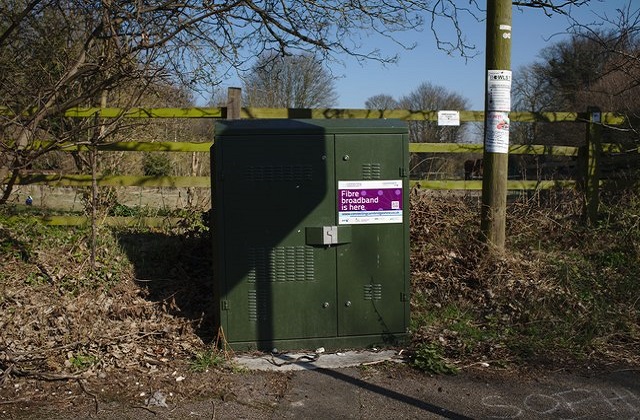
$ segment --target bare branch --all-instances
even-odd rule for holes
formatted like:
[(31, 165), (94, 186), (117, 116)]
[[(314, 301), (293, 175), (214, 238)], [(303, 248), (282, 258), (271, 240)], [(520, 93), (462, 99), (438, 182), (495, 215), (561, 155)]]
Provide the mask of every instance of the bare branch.
[(555, 14), (570, 15), (572, 8), (587, 5), (594, 0), (564, 0), (560, 1), (548, 0), (533, 0), (531, 1), (513, 1), (513, 6), (522, 7), (533, 8), (542, 10), (547, 16), (551, 16)]
[[(22, 11), (11, 19), (11, 23), (9, 25), (0, 35), (0, 47), (7, 40), (20, 25), (25, 18), (35, 10), (38, 5), (42, 4), (46, 5), (47, 0), (33, 0), (26, 5)], [(4, 15), (10, 15), (10, 13), (5, 12)]]

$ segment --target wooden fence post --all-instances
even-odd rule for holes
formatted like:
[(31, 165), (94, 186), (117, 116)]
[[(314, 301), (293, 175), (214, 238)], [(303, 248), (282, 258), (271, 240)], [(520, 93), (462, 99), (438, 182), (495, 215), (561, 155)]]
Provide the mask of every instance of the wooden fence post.
[(587, 124), (586, 135), (585, 153), (583, 155), (584, 160), (583, 167), (583, 175), (584, 201), (583, 216), (588, 224), (592, 224), (596, 222), (598, 216), (599, 200), (600, 162), (602, 150), (601, 137), (602, 136), (601, 111), (598, 107), (588, 107), (587, 111), (589, 120)]
[(233, 87), (228, 87), (227, 106), (227, 119), (231, 120), (234, 119), (241, 119), (241, 88)]

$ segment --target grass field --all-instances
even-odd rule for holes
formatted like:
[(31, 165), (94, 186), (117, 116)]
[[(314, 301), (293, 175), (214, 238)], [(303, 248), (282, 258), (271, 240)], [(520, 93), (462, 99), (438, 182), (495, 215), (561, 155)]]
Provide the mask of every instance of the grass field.
[[(9, 203), (13, 205), (23, 204), (30, 195), (33, 200), (33, 206), (44, 211), (49, 210), (75, 212), (83, 212), (86, 206), (85, 197), (89, 195), (89, 190), (69, 187), (51, 187), (44, 185), (29, 185), (25, 186), (18, 186), (13, 192)], [(163, 188), (127, 187), (121, 188), (101, 189), (105, 191), (111, 191), (113, 195), (113, 204), (119, 204), (131, 207), (154, 209), (161, 211), (169, 211), (187, 207), (190, 193), (187, 188)], [(211, 196), (209, 189), (195, 189), (191, 190), (194, 195), (191, 207), (196, 207), (200, 209), (209, 209), (211, 204), (210, 200)]]

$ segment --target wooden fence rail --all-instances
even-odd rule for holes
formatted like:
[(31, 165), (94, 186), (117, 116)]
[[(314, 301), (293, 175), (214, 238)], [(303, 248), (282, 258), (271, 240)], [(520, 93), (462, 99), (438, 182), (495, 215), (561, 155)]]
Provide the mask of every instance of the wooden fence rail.
[[(438, 121), (438, 111), (430, 110), (379, 110), (328, 108), (320, 109), (280, 108), (256, 108), (246, 107), (240, 109), (240, 119), (297, 118), (328, 119), (397, 119), (409, 121)], [(69, 109), (64, 113), (64, 117), (75, 118), (199, 118), (224, 119), (228, 117), (228, 107), (153, 108), (100, 108), (96, 107), (88, 108), (77, 107)], [(525, 112), (509, 112), (510, 121), (527, 123), (540, 122), (556, 123), (561, 122), (589, 122), (590, 116), (588, 112), (543, 112), (539, 113)], [(625, 122), (627, 117), (623, 114), (604, 111), (601, 115), (601, 123), (605, 125), (619, 125)], [(484, 111), (459, 111), (460, 117), (460, 122), (484, 122)], [(12, 112), (4, 107), (0, 107), (0, 116), (11, 116)]]
[[(240, 118), (251, 119), (284, 118), (311, 118), (315, 119), (342, 118), (359, 118), (366, 119), (393, 118), (409, 121), (437, 121), (439, 112), (427, 110), (307, 109), (240, 108), (239, 112)], [(228, 117), (228, 108), (197, 107), (193, 108), (137, 108), (131, 109), (109, 108), (76, 108), (66, 111), (65, 116), (72, 118), (189, 118), (223, 119)], [(97, 186), (122, 187), (183, 187), (210, 188), (210, 178), (206, 176), (164, 176), (160, 177), (121, 175), (106, 175), (97, 177)], [(109, 152), (208, 152), (213, 143), (169, 142), (139, 142), (129, 141), (96, 145), (97, 151)], [(17, 180), (16, 185), (28, 185), (39, 184), (54, 187), (91, 187), (92, 179), (90, 175), (50, 174), (31, 173), (22, 175)], [(513, 112), (509, 114), (512, 121), (528, 123), (539, 122), (565, 122), (586, 123), (590, 121), (590, 113), (554, 112), (537, 113)], [(483, 144), (451, 143), (410, 143), (409, 150), (413, 153), (483, 153)], [(579, 148), (566, 146), (512, 145), (509, 149), (509, 154), (579, 157)], [(482, 180), (436, 180), (414, 179), (410, 183), (424, 189), (453, 190), (482, 190)], [(509, 180), (507, 186), (509, 190), (534, 190), (575, 186), (576, 180)], [(88, 145), (67, 143), (59, 144), (44, 141), (32, 143), (31, 148), (49, 148), (69, 152), (90, 150)], [(42, 218), (43, 223), (74, 225), (87, 223), (87, 218), (82, 216), (53, 216)], [(620, 125), (626, 121), (624, 115), (613, 113), (601, 113), (602, 125)], [(483, 122), (485, 113), (479, 111), (460, 111), (460, 122)], [(176, 223), (172, 218), (138, 218), (146, 225), (161, 223)], [(614, 153), (622, 151), (617, 145), (606, 144), (601, 146), (601, 152)], [(130, 223), (120, 218), (105, 218), (103, 223), (119, 225)], [(0, 107), (0, 115), (6, 115), (10, 112)]]
[[(121, 175), (105, 175), (97, 178), (98, 186), (125, 187), (129, 186), (142, 187), (183, 187), (210, 188), (210, 178), (201, 176), (143, 176)], [(120, 142), (118, 143), (102, 144), (97, 146), (98, 151), (125, 152), (209, 152), (213, 142), (198, 143), (182, 142)], [(54, 187), (85, 187), (91, 185), (91, 175), (49, 174), (32, 173), (19, 176), (16, 182), (17, 185), (45, 184)], [(482, 153), (483, 144), (443, 143), (410, 143), (409, 151), (413, 153)], [(567, 146), (511, 145), (509, 154), (516, 155), (577, 156), (580, 148)], [(477, 181), (415, 179), (411, 181), (413, 185), (419, 185), (423, 188), (443, 190), (452, 189), (461, 189), (476, 190), (481, 189), (481, 182)], [(512, 190), (545, 189), (572, 185), (575, 181), (515, 181), (508, 182), (508, 188)], [(63, 151), (88, 151), (87, 145), (62, 144), (57, 147)], [(609, 153), (621, 152), (619, 146), (605, 143), (602, 150)], [(43, 142), (35, 144), (36, 147), (51, 147), (50, 143)]]

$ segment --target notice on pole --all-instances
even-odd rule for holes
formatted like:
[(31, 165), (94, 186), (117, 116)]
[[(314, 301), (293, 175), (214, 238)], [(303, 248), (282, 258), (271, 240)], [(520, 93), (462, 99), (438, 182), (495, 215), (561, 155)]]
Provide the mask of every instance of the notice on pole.
[(509, 70), (488, 70), (488, 81), (487, 85), (488, 105), (487, 111), (511, 111), (511, 94), (512, 72)]
[(486, 127), (485, 150), (492, 153), (508, 153), (509, 149), (509, 126), (510, 122), (507, 112), (490, 112), (487, 114)]
[(362, 181), (339, 181), (337, 198), (338, 208), (338, 224), (370, 224), (403, 223), (403, 197), (402, 180), (364, 180)]
[(438, 113), (438, 126), (460, 126), (460, 115), (458, 111), (440, 110)]

